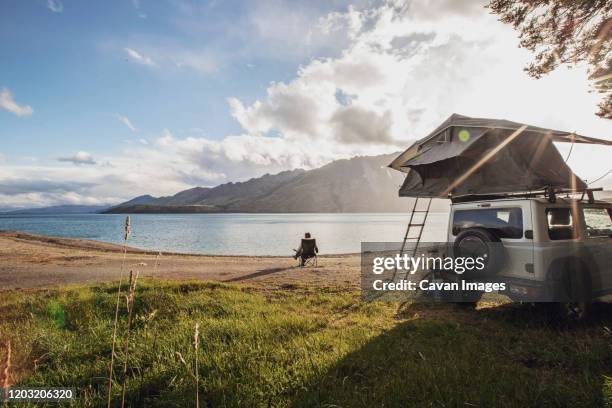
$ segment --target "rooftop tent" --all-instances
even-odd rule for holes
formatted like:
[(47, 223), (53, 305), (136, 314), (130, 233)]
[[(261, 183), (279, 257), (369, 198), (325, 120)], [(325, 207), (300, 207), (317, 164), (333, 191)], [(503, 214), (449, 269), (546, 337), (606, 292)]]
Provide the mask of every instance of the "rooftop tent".
[(587, 137), (572, 133), (542, 128), (504, 120), (474, 118), (453, 114), (428, 136), (416, 142), (393, 161), (389, 167), (406, 173), (406, 178), (399, 192), (399, 196), (418, 197), (439, 197), (536, 191), (546, 188), (561, 188), (582, 189), (586, 188), (585, 182), (576, 176), (566, 164), (553, 142), (608, 145), (612, 147), (612, 141)]

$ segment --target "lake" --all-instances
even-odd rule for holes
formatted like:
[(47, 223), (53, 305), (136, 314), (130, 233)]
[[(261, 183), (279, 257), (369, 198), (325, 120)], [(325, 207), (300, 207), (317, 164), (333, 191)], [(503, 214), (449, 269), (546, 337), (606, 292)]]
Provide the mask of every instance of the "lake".
[[(321, 254), (358, 253), (362, 242), (397, 242), (403, 239), (410, 214), (311, 214), (131, 214), (132, 230), (129, 246), (152, 250), (206, 254), (241, 255), (291, 255), (305, 232), (309, 232), (316, 238)], [(44, 235), (94, 240), (122, 244), (125, 215), (117, 214), (16, 215), (0, 215), (0, 230), (13, 230)], [(448, 214), (431, 212), (429, 216), (428, 225), (423, 234), (423, 241), (445, 241)]]

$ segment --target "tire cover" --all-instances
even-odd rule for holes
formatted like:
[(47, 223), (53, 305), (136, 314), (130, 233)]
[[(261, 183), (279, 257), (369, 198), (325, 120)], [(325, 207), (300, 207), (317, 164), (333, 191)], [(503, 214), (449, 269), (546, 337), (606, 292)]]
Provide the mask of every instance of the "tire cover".
[(481, 270), (474, 269), (467, 271), (463, 274), (465, 278), (476, 278), (484, 276), (490, 276), (499, 272), (505, 263), (506, 256), (506, 252), (500, 239), (492, 232), (484, 228), (469, 228), (458, 234), (453, 246), (453, 253), (455, 258), (460, 257), (476, 257), (483, 256), (485, 259), (485, 267)]

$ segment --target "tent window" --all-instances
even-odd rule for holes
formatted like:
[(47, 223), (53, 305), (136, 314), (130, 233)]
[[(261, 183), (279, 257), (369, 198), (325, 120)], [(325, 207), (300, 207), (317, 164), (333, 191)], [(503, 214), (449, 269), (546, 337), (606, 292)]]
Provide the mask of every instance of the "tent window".
[(440, 144), (446, 143), (450, 141), (450, 129), (447, 129), (443, 132), (437, 137), (436, 141), (439, 145)]
[(518, 207), (514, 208), (500, 208), (496, 209), (492, 208), (467, 210), (458, 210), (454, 212), (452, 233), (456, 236), (461, 232), (469, 228), (484, 228), (494, 233), (500, 238), (508, 238), (519, 239), (523, 237), (523, 222), (522, 209)]
[(578, 236), (572, 212), (570, 208), (550, 208), (546, 210), (546, 215), (548, 226), (548, 235), (551, 240), (568, 240), (577, 238)]

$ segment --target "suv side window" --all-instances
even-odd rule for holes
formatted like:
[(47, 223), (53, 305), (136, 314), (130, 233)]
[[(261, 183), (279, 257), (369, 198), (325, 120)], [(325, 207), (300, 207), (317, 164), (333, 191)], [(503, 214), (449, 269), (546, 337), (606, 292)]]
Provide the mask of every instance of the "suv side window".
[(577, 238), (578, 236), (574, 218), (570, 208), (548, 208), (546, 211), (546, 216), (548, 227), (548, 235), (551, 240), (568, 240)]
[(519, 239), (523, 237), (523, 221), (522, 210), (519, 206), (515, 208), (492, 208), (464, 210), (455, 210), (453, 217), (453, 223), (452, 232), (455, 236), (464, 230), (470, 228), (484, 228), (494, 233), (500, 238), (510, 238)]
[(586, 227), (586, 233), (588, 237), (612, 237), (612, 210), (603, 208), (584, 208), (583, 211)]

